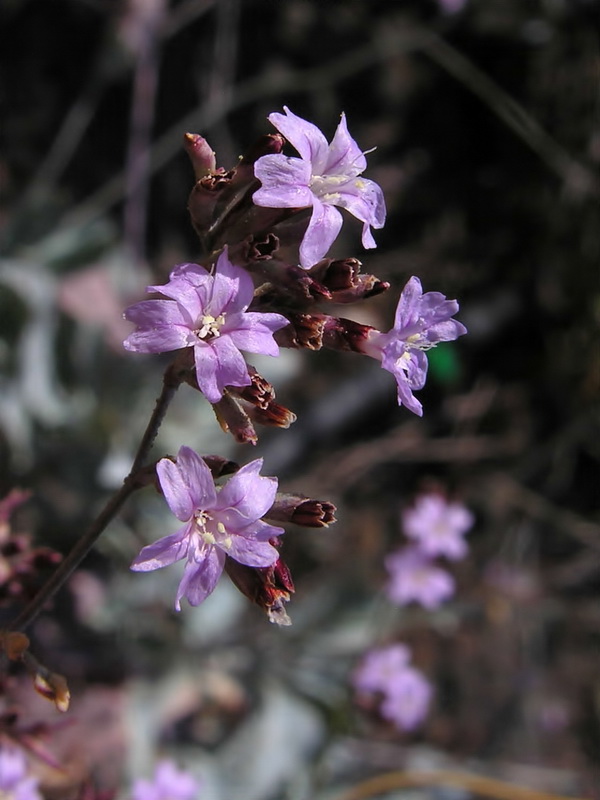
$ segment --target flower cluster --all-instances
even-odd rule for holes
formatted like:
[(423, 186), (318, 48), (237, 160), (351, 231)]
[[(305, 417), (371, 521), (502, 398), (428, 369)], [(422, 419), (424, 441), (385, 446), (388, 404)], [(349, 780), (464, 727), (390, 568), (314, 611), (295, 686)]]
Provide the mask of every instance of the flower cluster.
[[(368, 249), (376, 246), (371, 229), (382, 229), (387, 214), (381, 187), (363, 176), (367, 164), (364, 152), (349, 133), (344, 113), (330, 143), (317, 127), (286, 108), (268, 117), (278, 132), (262, 137), (230, 171), (216, 167), (216, 156), (202, 136), (186, 134), (185, 145), (197, 178), (187, 205), (205, 257), (205, 264), (181, 264), (173, 270), (166, 284), (147, 287), (161, 297), (135, 302), (124, 314), (136, 327), (124, 342), (125, 349), (141, 353), (176, 352), (171, 368), (176, 381), (195, 385), (212, 405), (223, 430), (230, 432), (238, 443), (257, 443), (256, 423), (286, 428), (296, 419), (291, 411), (276, 403), (273, 387), (245, 360), (244, 353), (278, 356), (280, 346), (316, 350), (323, 347), (359, 353), (377, 359), (396, 379), (398, 403), (420, 416), (424, 409), (412, 393), (424, 387), (427, 373), (427, 349), (465, 334), (465, 327), (453, 318), (459, 305), (438, 292), (423, 292), (419, 279), (411, 276), (400, 296), (392, 329), (386, 332), (326, 313), (328, 305), (358, 302), (387, 290), (391, 286), (371, 275), (363, 275), (358, 259), (331, 260), (327, 255), (343, 224), (342, 208), (362, 222), (362, 245)], [(176, 598), (176, 609), (184, 596), (193, 606), (203, 601), (213, 590), (224, 569), (239, 589), (265, 609), (270, 619), (284, 625), (289, 621), (282, 607), (293, 590), (292, 578), (278, 551), (283, 530), (264, 521), (263, 517), (324, 528), (334, 520), (333, 506), (324, 501), (312, 501), (301, 510), (306, 498), (277, 496), (277, 480), (260, 476), (261, 459), (244, 465), (222, 487), (214, 482), (222, 477), (217, 456), (200, 456), (189, 447), (181, 447), (176, 459), (162, 458), (156, 466), (159, 487), (182, 528), (143, 549), (131, 565), (134, 571), (150, 571), (184, 559), (185, 567)], [(431, 549), (391, 557), (391, 568), (412, 576), (394, 595), (417, 599), (417, 590), (406, 592), (411, 580), (420, 584)], [(451, 579), (440, 570), (426, 605), (451, 593)], [(283, 150), (287, 141), (297, 150), (299, 157), (285, 155)]]
[(38, 790), (38, 780), (28, 775), (28, 770), (26, 760), (22, 750), (0, 743), (0, 797), (4, 800), (43, 800)]
[(411, 544), (387, 556), (385, 564), (390, 576), (386, 589), (387, 596), (395, 604), (404, 605), (413, 601), (429, 609), (434, 609), (451, 597), (454, 591), (454, 579), (448, 572), (434, 562), (435, 557), (444, 557), (451, 560), (459, 560), (466, 555), (467, 547), (464, 537), (473, 524), (474, 520), (472, 513), (459, 502), (449, 502), (439, 494), (425, 494), (418, 497), (413, 507), (403, 510), (402, 519), (404, 532)]
[(428, 712), (433, 692), (431, 685), (422, 673), (410, 664), (411, 654), (409, 648), (402, 644), (395, 644), (370, 651), (364, 658), (352, 677), (353, 686), (360, 694), (376, 698), (379, 712), (383, 717), (391, 722), (399, 729), (405, 731), (412, 731), (420, 725)]

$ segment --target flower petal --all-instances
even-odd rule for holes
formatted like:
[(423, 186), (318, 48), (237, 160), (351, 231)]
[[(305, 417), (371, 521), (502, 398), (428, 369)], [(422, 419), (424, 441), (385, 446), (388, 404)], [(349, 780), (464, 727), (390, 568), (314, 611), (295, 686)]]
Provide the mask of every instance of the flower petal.
[(311, 205), (313, 201), (313, 194), (308, 186), (311, 176), (310, 164), (300, 159), (288, 157), (282, 154), (270, 154), (260, 158), (255, 162), (254, 171), (256, 178), (261, 181), (262, 186), (253, 195), (253, 202), (259, 206), (273, 208), (303, 208)]
[(250, 521), (259, 520), (272, 506), (276, 495), (278, 484), (277, 479), (258, 475), (263, 464), (263, 459), (256, 459), (243, 466), (238, 472), (233, 475), (218, 493), (217, 504), (219, 509), (234, 508), (245, 518), (245, 526)]
[(282, 315), (273, 313), (246, 312), (243, 314), (237, 315), (233, 318), (229, 317), (222, 329), (222, 333), (227, 334), (236, 347), (247, 352), (275, 356), (279, 355), (279, 348), (273, 337), (273, 333), (289, 324), (289, 320)]
[(322, 174), (347, 174), (350, 178), (358, 175), (366, 169), (366, 158), (357, 143), (349, 134), (345, 114), (342, 113), (340, 122), (330, 145), (325, 166)]
[(165, 326), (159, 328), (138, 331), (131, 333), (123, 343), (123, 347), (130, 352), (147, 353), (160, 353), (172, 351), (189, 346), (189, 329), (179, 326)]
[(313, 213), (299, 250), (300, 264), (305, 268), (309, 268), (319, 261), (327, 252), (337, 237), (341, 228), (343, 220), (339, 211), (331, 205), (326, 205), (315, 197), (313, 204)]
[(179, 451), (176, 464), (166, 458), (159, 461), (156, 468), (161, 488), (169, 507), (176, 517), (182, 521), (190, 520), (196, 510), (210, 508), (216, 501), (216, 492), (210, 471), (203, 460), (190, 448), (183, 447)]
[(187, 485), (194, 511), (199, 509), (204, 510), (211, 509), (216, 505), (217, 495), (212, 474), (204, 459), (191, 448), (186, 446), (181, 446), (177, 455), (176, 465), (180, 472), (182, 480)]
[(254, 292), (254, 286), (251, 276), (243, 269), (230, 263), (226, 248), (220, 256), (216, 264), (211, 291), (203, 313), (210, 314), (216, 317), (225, 312), (229, 314), (244, 311), (249, 305), (253, 298)]
[(181, 608), (180, 601), (184, 596), (192, 606), (197, 606), (213, 591), (223, 570), (225, 562), (225, 553), (219, 549), (205, 544), (200, 552), (196, 554), (195, 559), (187, 562), (177, 593), (175, 607), (178, 612)]
[(162, 538), (143, 548), (133, 561), (130, 567), (131, 571), (147, 572), (167, 566), (185, 557), (188, 549), (190, 525), (187, 524), (174, 533)]
[(240, 535), (233, 535), (227, 539), (227, 548), (220, 544), (224, 551), (232, 558), (244, 565), (255, 567), (267, 567), (273, 565), (277, 560), (279, 556), (278, 550), (267, 541), (260, 541)]
[(383, 228), (386, 217), (386, 207), (383, 192), (377, 183), (361, 177), (357, 177), (352, 180), (340, 186), (336, 194), (336, 199), (332, 201), (335, 205), (345, 209), (361, 221), (378, 229)]
[(277, 129), (296, 149), (300, 154), (302, 158), (312, 164), (312, 174), (323, 174), (328, 156), (328, 144), (325, 137), (318, 127), (291, 112), (288, 107), (284, 106), (285, 115), (275, 112), (268, 116), (269, 120)]

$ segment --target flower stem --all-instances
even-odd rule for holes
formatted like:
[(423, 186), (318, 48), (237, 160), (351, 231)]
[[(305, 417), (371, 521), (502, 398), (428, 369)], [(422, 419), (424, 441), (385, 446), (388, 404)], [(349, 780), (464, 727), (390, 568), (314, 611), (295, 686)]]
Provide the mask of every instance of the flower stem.
[(163, 377), (163, 386), (139, 446), (130, 471), (119, 490), (111, 497), (81, 539), (77, 541), (69, 553), (61, 562), (55, 571), (8, 628), (13, 631), (24, 630), (37, 616), (45, 604), (69, 578), (88, 554), (100, 536), (133, 492), (145, 484), (136, 481), (137, 474), (145, 461), (152, 446), (170, 403), (182, 380), (180, 371), (172, 363), (167, 369)]

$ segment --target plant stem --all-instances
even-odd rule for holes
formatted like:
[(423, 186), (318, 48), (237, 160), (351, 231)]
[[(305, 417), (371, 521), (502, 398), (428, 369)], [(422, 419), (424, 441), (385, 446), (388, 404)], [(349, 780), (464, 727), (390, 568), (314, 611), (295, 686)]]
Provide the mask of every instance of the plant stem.
[(130, 471), (119, 490), (109, 500), (81, 539), (77, 541), (69, 553), (61, 562), (55, 571), (8, 628), (13, 631), (24, 630), (37, 616), (45, 604), (68, 579), (90, 551), (102, 533), (118, 512), (132, 493), (143, 485), (137, 482), (136, 477), (148, 455), (170, 403), (181, 382), (181, 372), (172, 364), (167, 369), (163, 377), (163, 386), (139, 446)]

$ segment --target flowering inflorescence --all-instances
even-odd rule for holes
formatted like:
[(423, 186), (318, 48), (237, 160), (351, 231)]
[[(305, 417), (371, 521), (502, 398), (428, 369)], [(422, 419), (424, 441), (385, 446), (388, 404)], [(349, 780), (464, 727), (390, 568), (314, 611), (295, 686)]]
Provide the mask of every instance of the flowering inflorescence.
[[(204, 251), (203, 264), (182, 264), (173, 270), (166, 284), (147, 287), (161, 297), (141, 301), (127, 308), (124, 316), (137, 327), (123, 343), (127, 350), (144, 353), (177, 352), (172, 367), (178, 379), (198, 388), (212, 405), (222, 427), (242, 443), (257, 443), (256, 423), (288, 428), (296, 415), (276, 402), (273, 387), (245, 360), (244, 353), (278, 356), (279, 347), (349, 350), (377, 359), (396, 379), (399, 403), (420, 416), (423, 408), (412, 392), (424, 387), (427, 371), (427, 349), (465, 334), (465, 326), (453, 319), (459, 305), (438, 292), (423, 292), (419, 279), (411, 276), (400, 296), (393, 328), (386, 332), (326, 313), (329, 305), (356, 302), (388, 290), (389, 284), (362, 273), (358, 259), (333, 259), (326, 257), (343, 224), (342, 208), (363, 223), (362, 243), (365, 248), (376, 247), (371, 228), (382, 229), (387, 213), (381, 187), (362, 175), (366, 167), (365, 153), (349, 134), (344, 114), (330, 143), (317, 127), (285, 109), (268, 117), (278, 132), (262, 137), (231, 171), (216, 167), (216, 156), (200, 135), (186, 134), (185, 145), (197, 178), (189, 199), (190, 217)], [(272, 621), (288, 622), (282, 607), (293, 590), (292, 578), (278, 551), (283, 530), (263, 518), (323, 528), (334, 520), (334, 506), (321, 500), (277, 497), (277, 480), (259, 475), (263, 461), (255, 460), (240, 469), (222, 487), (208, 457), (202, 458), (189, 447), (182, 447), (176, 459), (164, 458), (157, 463), (158, 485), (174, 515), (184, 524), (179, 530), (142, 549), (131, 568), (147, 572), (185, 559), (185, 568), (176, 599), (177, 610), (183, 597), (195, 606), (210, 594), (224, 569), (242, 591), (266, 609)], [(295, 147), (300, 158), (283, 154), (286, 141)]]

